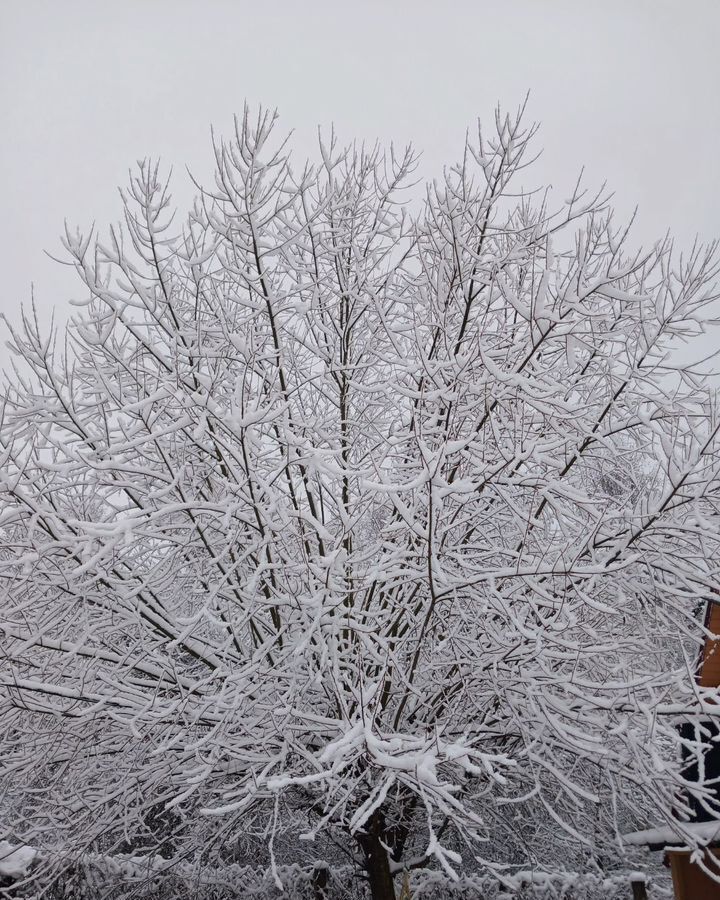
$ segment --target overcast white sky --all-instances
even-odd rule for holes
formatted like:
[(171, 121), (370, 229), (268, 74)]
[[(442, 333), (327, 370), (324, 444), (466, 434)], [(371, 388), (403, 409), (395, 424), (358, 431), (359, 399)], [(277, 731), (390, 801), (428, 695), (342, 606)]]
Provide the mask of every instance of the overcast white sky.
[(64, 217), (74, 224), (106, 223), (119, 216), (118, 188), (137, 157), (158, 155), (175, 166), (177, 194), (185, 201), (190, 196), (184, 165), (203, 175), (210, 166), (209, 125), (225, 131), (246, 100), (279, 108), (283, 126), (296, 129), (296, 147), (303, 156), (311, 151), (316, 125), (335, 123), (341, 136), (414, 142), (424, 153), (422, 172), (428, 176), (458, 155), (466, 128), (478, 117), (489, 119), (497, 102), (514, 109), (530, 89), (529, 116), (543, 123), (538, 142), (545, 150), (536, 175), (564, 192), (584, 164), (590, 185), (607, 180), (624, 215), (639, 205), (637, 241), (647, 242), (671, 229), (682, 242), (720, 237), (720, 102), (720, 0), (387, 0), (262, 0), (119, 0), (115, 3), (79, 0), (4, 0), (0, 5), (0, 80), (2, 207), (0, 250), (3, 277), (0, 306), (14, 318), (33, 281), (40, 309), (65, 311), (76, 290), (68, 271), (47, 260), (42, 250), (58, 253)]

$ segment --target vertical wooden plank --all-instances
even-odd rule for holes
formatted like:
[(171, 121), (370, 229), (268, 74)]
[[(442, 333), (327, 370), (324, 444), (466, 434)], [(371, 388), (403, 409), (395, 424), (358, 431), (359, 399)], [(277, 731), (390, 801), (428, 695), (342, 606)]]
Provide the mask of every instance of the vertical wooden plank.
[(718, 636), (717, 638), (706, 638), (703, 649), (699, 676), (698, 681), (700, 685), (708, 687), (720, 687), (720, 603), (709, 601), (705, 624), (709, 631)]
[(685, 883), (682, 862), (682, 854), (674, 852), (669, 852), (668, 855), (672, 877), (675, 900), (687, 900), (685, 892)]
[[(720, 900), (720, 883), (710, 877), (697, 865), (691, 864), (689, 852), (668, 851), (668, 855), (673, 881), (674, 892), (676, 900)], [(719, 872), (717, 851), (712, 851), (712, 867)]]

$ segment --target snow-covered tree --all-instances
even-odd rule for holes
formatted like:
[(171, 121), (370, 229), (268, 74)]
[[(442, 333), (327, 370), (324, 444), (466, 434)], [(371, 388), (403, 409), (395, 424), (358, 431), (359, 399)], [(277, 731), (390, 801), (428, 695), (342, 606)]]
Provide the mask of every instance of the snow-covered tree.
[[(214, 140), (216, 174), (180, 225), (158, 167), (141, 162), (123, 196), (125, 221), (104, 239), (67, 230), (64, 245), (85, 291), (63, 340), (29, 312), (10, 338), (19, 361), (2, 397), (0, 746), (1, 810), (7, 839), (69, 852), (142, 848), (172, 859), (229, 859), (249, 834), (263, 841), (272, 870), (293, 847), (358, 860), (376, 900), (395, 897), (394, 875), (418, 865), (436, 865), (448, 873), (561, 867), (573, 857), (597, 865), (624, 828), (646, 816), (682, 823), (678, 722), (718, 717), (717, 692), (695, 686), (693, 670), (704, 633), (699, 609), (718, 591), (718, 422), (715, 396), (702, 375), (673, 364), (673, 347), (702, 332), (717, 298), (715, 249), (696, 246), (683, 257), (666, 238), (646, 252), (628, 250), (627, 231), (614, 226), (606, 197), (577, 188), (555, 209), (547, 193), (525, 190), (535, 128), (498, 113), (493, 133), (468, 142), (461, 161), (428, 186), (422, 204), (412, 191), (413, 153), (319, 141), (318, 164), (295, 169), (270, 115), (244, 113), (230, 138)], [(689, 786), (696, 798), (720, 809), (703, 780)]]

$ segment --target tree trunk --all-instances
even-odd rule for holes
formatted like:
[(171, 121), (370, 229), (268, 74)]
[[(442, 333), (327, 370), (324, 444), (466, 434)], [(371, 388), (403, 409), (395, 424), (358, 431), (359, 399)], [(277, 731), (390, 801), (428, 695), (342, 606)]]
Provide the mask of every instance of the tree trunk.
[(393, 878), (390, 869), (389, 855), (380, 840), (384, 832), (384, 820), (381, 814), (375, 813), (367, 824), (365, 833), (356, 835), (365, 859), (365, 866), (369, 881), (372, 900), (396, 900)]

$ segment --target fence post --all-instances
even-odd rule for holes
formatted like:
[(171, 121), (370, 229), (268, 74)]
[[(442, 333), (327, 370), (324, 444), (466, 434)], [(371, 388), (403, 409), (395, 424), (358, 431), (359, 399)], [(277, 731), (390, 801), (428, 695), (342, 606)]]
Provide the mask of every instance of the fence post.
[(313, 870), (312, 877), (313, 897), (317, 900), (326, 900), (330, 873), (329, 869), (325, 864), (315, 866)]

